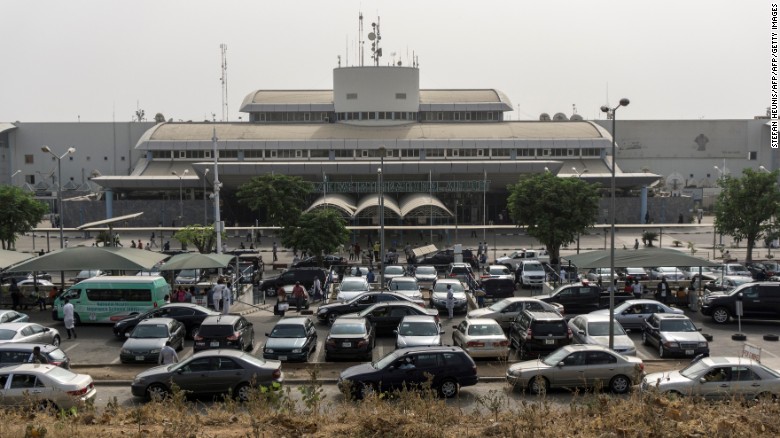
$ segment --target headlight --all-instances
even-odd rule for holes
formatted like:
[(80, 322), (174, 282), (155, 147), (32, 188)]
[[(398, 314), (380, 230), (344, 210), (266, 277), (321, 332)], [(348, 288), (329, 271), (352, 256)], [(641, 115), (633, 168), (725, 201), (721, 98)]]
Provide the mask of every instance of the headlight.
[(126, 354), (133, 354), (131, 350), (123, 348), (121, 349), (121, 353)]
[(140, 384), (143, 380), (143, 378), (139, 377), (135, 377), (133, 381), (133, 384)]
[(267, 348), (263, 351), (266, 353), (274, 353), (274, 350), (269, 348)]
[(297, 349), (293, 349), (292, 352), (293, 353), (301, 353), (302, 349), (298, 348)]
[(318, 308), (318, 314), (323, 314), (327, 313), (328, 309), (326, 308)]
[(676, 342), (666, 342), (664, 343), (667, 347), (672, 348), (679, 348), (679, 344)]
[(699, 342), (698, 345), (699, 348), (704, 348), (708, 347), (708, 343), (706, 342)]
[(150, 349), (150, 354), (159, 354), (161, 350), (162, 349), (152, 349), (151, 351)]

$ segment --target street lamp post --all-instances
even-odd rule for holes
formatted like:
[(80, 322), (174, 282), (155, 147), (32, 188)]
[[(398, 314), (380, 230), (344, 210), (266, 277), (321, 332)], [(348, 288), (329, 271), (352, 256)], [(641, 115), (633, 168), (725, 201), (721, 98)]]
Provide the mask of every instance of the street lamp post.
[(627, 106), (631, 102), (626, 98), (622, 98), (616, 107), (610, 108), (606, 105), (601, 107), (601, 111), (612, 117), (612, 152), (611, 175), (611, 180), (610, 221), (611, 226), (610, 229), (611, 240), (610, 255), (610, 283), (609, 306), (609, 349), (614, 348), (614, 310), (615, 280), (614, 276), (615, 250), (615, 210), (616, 182), (615, 178), (616, 166), (616, 139), (615, 135), (616, 129), (616, 110), (622, 106)]
[[(62, 189), (62, 183), (61, 160), (68, 155), (72, 155), (76, 151), (75, 147), (69, 147), (66, 152), (61, 155), (55, 154), (49, 146), (44, 145), (41, 149), (43, 152), (48, 153), (54, 157), (57, 161), (58, 166), (57, 170), (58, 172), (57, 176), (58, 182), (58, 193), (57, 197), (58, 201), (58, 210), (59, 218), (58, 222), (59, 226), (60, 248), (64, 248), (64, 240), (63, 221), (64, 217), (63, 212)], [(64, 271), (61, 271), (61, 287), (65, 287)]]
[(11, 175), (10, 179), (11, 185), (14, 185), (14, 178), (17, 174), (21, 173), (21, 170), (17, 170)]
[(380, 259), (379, 264), (380, 262), (380, 288), (383, 288), (385, 283), (384, 278), (385, 250), (385, 233), (384, 210), (384, 201), (383, 178), (384, 157), (386, 152), (385, 146), (381, 146), (379, 149), (380, 159), (380, 167), (378, 170), (379, 188), (378, 186), (379, 196), (379, 209), (380, 231), (380, 253), (379, 255)]
[(185, 169), (182, 175), (178, 175), (178, 174), (175, 170), (171, 172), (173, 175), (178, 177), (179, 181), (179, 191), (180, 197), (179, 204), (180, 210), (179, 221), (179, 225), (182, 226), (183, 224), (183, 187), (182, 178), (189, 173), (188, 169)]
[(204, 172), (203, 181), (203, 192), (204, 214), (204, 222), (203, 226), (206, 227), (208, 223), (208, 212), (207, 197), (208, 199), (207, 192), (207, 176), (211, 169), (206, 168)]

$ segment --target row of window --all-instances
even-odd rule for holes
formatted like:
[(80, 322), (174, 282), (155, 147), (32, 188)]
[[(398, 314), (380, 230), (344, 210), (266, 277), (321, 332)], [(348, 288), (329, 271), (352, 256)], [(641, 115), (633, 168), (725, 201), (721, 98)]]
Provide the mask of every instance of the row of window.
[(255, 112), (250, 114), (250, 122), (321, 122), (367, 120), (393, 120), (426, 122), (437, 121), (503, 121), (502, 112), (498, 111), (445, 111), (411, 112), (376, 111), (366, 112), (340, 112), (336, 113), (326, 112), (305, 112), (290, 111), (286, 112)]
[[(410, 158), (472, 158), (476, 157), (491, 158), (500, 158), (525, 157), (600, 157), (602, 149), (596, 148), (567, 148), (561, 149), (543, 148), (527, 149), (505, 148), (466, 148), (422, 149), (410, 148), (406, 149), (385, 149), (385, 157)], [(252, 149), (243, 151), (235, 150), (219, 150), (219, 159), (236, 159), (247, 160), (270, 159), (286, 159), (290, 158), (303, 159), (329, 159), (380, 158), (379, 149), (338, 150), (316, 149), (311, 150), (301, 149)], [(186, 150), (184, 151), (151, 151), (151, 159), (212, 159), (212, 150)]]
[[(25, 154), (24, 157), (25, 164), (34, 164), (34, 155), (32, 154)], [(91, 156), (87, 156), (85, 157), (86, 161), (91, 161)], [(72, 156), (68, 156), (69, 161), (74, 161), (74, 157)], [(103, 156), (104, 161), (109, 161), (109, 157), (107, 156)], [(121, 161), (125, 161), (125, 157), (121, 155), (120, 159)], [(51, 161), (56, 161), (56, 157), (51, 157)]]

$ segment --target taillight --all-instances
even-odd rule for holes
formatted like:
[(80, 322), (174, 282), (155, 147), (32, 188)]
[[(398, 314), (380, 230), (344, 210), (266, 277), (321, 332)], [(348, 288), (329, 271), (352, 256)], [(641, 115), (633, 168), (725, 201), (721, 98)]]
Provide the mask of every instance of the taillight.
[(506, 347), (509, 345), (508, 341), (501, 341), (499, 342), (494, 342), (493, 345), (495, 347)]
[(639, 363), (638, 366), (640, 372), (643, 372), (645, 367), (644, 364), (645, 363)]
[(366, 340), (360, 340), (357, 344), (357, 346), (358, 348), (363, 347), (369, 344), (368, 343)]
[(533, 333), (531, 328), (529, 327), (527, 330), (527, 335), (526, 333), (527, 338), (531, 338), (533, 337)]
[(571, 329), (569, 328), (567, 328), (567, 336), (570, 340), (573, 336), (573, 334)]
[(239, 338), (240, 337), (240, 333), (238, 332), (234, 332), (233, 335), (226, 338), (227, 341), (237, 341)]
[(67, 394), (73, 396), (81, 396), (86, 394), (90, 391), (93, 386), (92, 382), (89, 385), (81, 389), (73, 391), (67, 391)]
[(272, 376), (273, 379), (277, 379), (281, 377), (282, 371), (281, 373), (281, 368), (279, 368), (273, 371)]
[(60, 367), (59, 366), (64, 362), (60, 361), (53, 361), (49, 363), (52, 365)]
[(335, 340), (331, 339), (327, 339), (326, 342), (327, 345), (336, 347), (336, 343)]
[(470, 341), (465, 345), (468, 347), (483, 347), (485, 346), (484, 342), (476, 341)]
[(195, 335), (193, 338), (194, 341), (202, 341), (204, 338), (203, 337), (199, 335)]

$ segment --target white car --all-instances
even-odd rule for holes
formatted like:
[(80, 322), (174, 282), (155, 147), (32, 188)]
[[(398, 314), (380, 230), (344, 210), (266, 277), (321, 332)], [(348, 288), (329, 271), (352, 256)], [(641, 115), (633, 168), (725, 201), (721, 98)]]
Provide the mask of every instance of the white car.
[(681, 281), (686, 279), (686, 273), (679, 268), (673, 267), (654, 267), (649, 269), (650, 280), (660, 280), (665, 277), (667, 281)]
[(453, 326), (453, 345), (461, 347), (465, 351), (472, 357), (492, 357), (507, 358), (509, 351), (509, 341), (500, 325), (493, 319), (482, 318), (480, 319), (465, 319), (459, 325)]
[(480, 277), (485, 278), (492, 278), (509, 279), (514, 281), (514, 274), (506, 266), (500, 265), (490, 265), (485, 269), (484, 274)]
[[(19, 287), (26, 286), (34, 286), (36, 283), (40, 287), (51, 287), (55, 285), (50, 281), (42, 279), (34, 279), (30, 278), (24, 280), (18, 281), (17, 284)], [(7, 284), (3, 286), (9, 286)]]
[[(568, 325), (572, 333), (572, 343), (601, 345), (607, 347), (609, 346), (609, 315), (592, 314), (587, 314), (579, 315), (569, 320)], [(619, 322), (614, 319), (613, 326), (613, 350), (618, 353), (628, 356), (636, 356), (636, 347)]]
[(0, 368), (0, 404), (7, 406), (29, 406), (32, 401), (40, 408), (47, 409), (57, 412), (61, 410), (66, 412), (72, 408), (79, 408), (84, 406), (86, 402), (95, 399), (96, 391), (91, 376), (84, 374), (77, 374), (56, 365), (42, 364), (30, 364), (24, 363)]
[(15, 343), (38, 343), (51, 344), (56, 346), (60, 345), (61, 338), (57, 329), (43, 326), (39, 324), (27, 322), (11, 322), (0, 324), (0, 343), (12, 342)]
[(442, 346), (441, 336), (444, 332), (436, 316), (428, 315), (407, 315), (401, 321), (397, 329), (394, 331), (396, 335), (396, 348), (436, 346)]
[(438, 273), (435, 267), (431, 265), (421, 265), (416, 267), (414, 275), (418, 282), (419, 286), (429, 289), (433, 288), (433, 284), (438, 278)]
[(371, 287), (366, 277), (344, 277), (337, 287), (337, 300), (341, 302), (345, 302), (350, 300), (363, 293), (370, 291)]
[(410, 298), (415, 301), (422, 300), (422, 293), (419, 285), (415, 277), (405, 277), (393, 277), (388, 283), (387, 289), (392, 292), (400, 293)]

